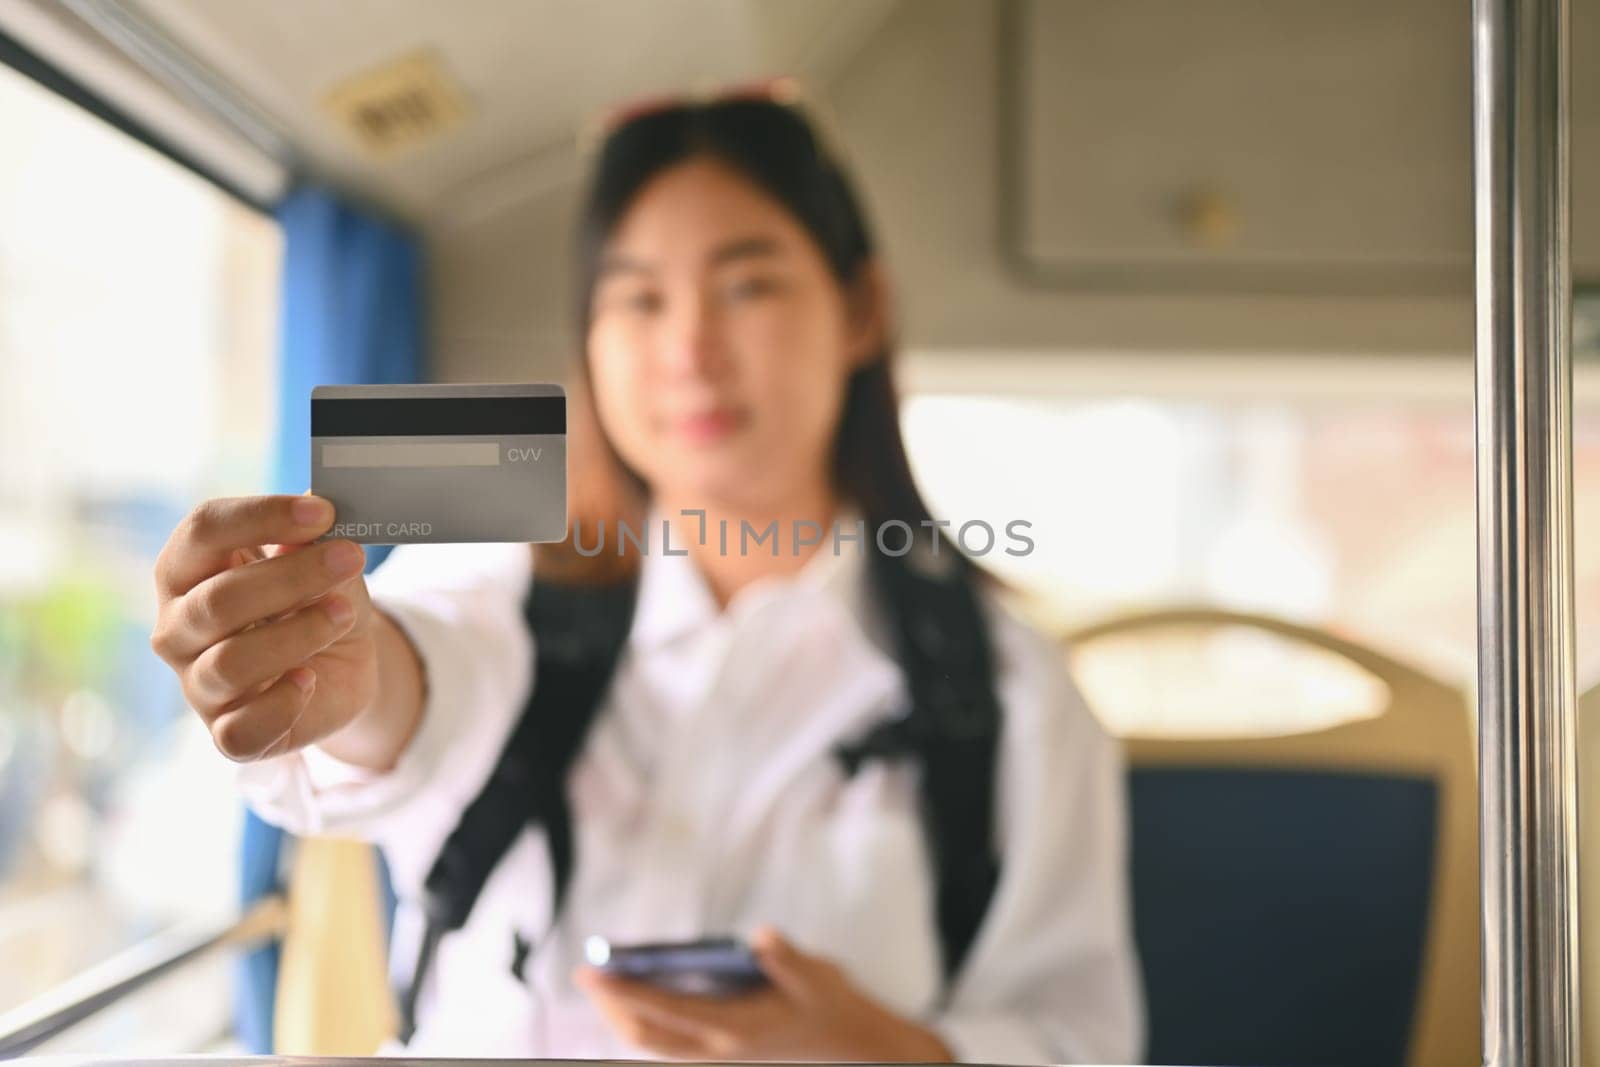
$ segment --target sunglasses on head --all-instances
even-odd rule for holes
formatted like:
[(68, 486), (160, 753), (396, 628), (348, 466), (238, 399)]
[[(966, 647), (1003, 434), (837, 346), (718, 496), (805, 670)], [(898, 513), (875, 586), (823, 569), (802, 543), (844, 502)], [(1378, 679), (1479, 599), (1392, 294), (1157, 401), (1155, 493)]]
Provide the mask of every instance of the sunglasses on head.
[(798, 106), (802, 96), (798, 80), (790, 76), (781, 76), (749, 82), (739, 83), (707, 91), (664, 94), (635, 98), (609, 108), (587, 125), (581, 142), (588, 149), (596, 148), (620, 130), (635, 122), (687, 108), (739, 103), (768, 104), (784, 108)]

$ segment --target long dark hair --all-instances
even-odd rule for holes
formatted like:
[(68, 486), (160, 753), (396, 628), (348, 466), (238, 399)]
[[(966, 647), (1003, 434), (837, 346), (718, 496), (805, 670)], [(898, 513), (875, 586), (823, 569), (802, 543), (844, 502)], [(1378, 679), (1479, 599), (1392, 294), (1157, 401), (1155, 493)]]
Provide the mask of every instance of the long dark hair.
[[(614, 130), (604, 141), (593, 169), (577, 235), (577, 321), (580, 339), (588, 336), (594, 294), (607, 241), (637, 195), (649, 181), (672, 166), (696, 158), (710, 157), (731, 167), (787, 209), (814, 240), (847, 297), (862, 285), (874, 252), (871, 235), (850, 182), (840, 164), (823, 147), (806, 116), (794, 105), (761, 99), (734, 99), (704, 103), (684, 103), (638, 115)], [(931, 517), (914, 481), (900, 430), (897, 393), (892, 374), (893, 341), (887, 339), (881, 350), (854, 371), (848, 382), (830, 461), (834, 488), (874, 523), (901, 520), (914, 528)], [(643, 481), (618, 458), (617, 465), (643, 490)], [(580, 373), (588, 375), (587, 354), (581, 354)]]

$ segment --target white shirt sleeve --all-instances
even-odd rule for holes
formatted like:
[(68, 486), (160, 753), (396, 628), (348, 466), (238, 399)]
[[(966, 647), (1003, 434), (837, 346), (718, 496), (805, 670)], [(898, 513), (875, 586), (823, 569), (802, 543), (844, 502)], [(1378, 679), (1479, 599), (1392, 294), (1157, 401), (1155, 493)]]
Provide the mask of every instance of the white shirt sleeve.
[(392, 619), (414, 644), (425, 675), (423, 716), (412, 739), (392, 770), (381, 774), (343, 763), (316, 746), (239, 767), (237, 781), (247, 803), (267, 820), (300, 835), (321, 834), (357, 837), (382, 844), (398, 889), (416, 889), (457, 820), (488, 777), (522, 707), (531, 677), (534, 650), (521, 610), (531, 579), (531, 557), (526, 545), (413, 545), (399, 547), (367, 578), (374, 605)]
[(997, 609), (990, 615), (1004, 719), (998, 782), (1002, 874), (990, 907), (945, 1011), (932, 1025), (961, 1061), (995, 1063), (1140, 1063), (1144, 1024), (1142, 993), (1130, 924), (1125, 781), (1119, 747), (1100, 727), (1067, 672), (1064, 648)]

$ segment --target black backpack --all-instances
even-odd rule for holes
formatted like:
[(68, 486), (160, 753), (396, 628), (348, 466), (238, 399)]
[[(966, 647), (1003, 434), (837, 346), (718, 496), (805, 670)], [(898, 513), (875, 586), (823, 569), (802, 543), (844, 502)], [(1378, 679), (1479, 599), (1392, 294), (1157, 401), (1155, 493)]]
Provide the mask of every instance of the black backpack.
[[(870, 577), (893, 625), (896, 658), (907, 682), (911, 705), (904, 716), (883, 721), (860, 740), (835, 750), (843, 771), (850, 776), (868, 759), (913, 758), (920, 762), (920, 803), (936, 879), (936, 910), (946, 985), (959, 969), (977, 933), (999, 877), (1000, 863), (992, 838), (996, 762), (1000, 719), (991, 649), (968, 561), (946, 543), (942, 554), (925, 551), (896, 556), (866, 548)], [(447, 840), (423, 885), (425, 928), (409, 984), (400, 994), (401, 1039), (408, 1042), (414, 1030), (416, 1000), (441, 937), (464, 926), (487, 878), (524, 827), (543, 827), (553, 868), (552, 929), (558, 917), (574, 864), (572, 824), (565, 786), (631, 628), (636, 579), (605, 586), (559, 584), (535, 579), (524, 612), (533, 634), (537, 660), (530, 698), (490, 777)]]

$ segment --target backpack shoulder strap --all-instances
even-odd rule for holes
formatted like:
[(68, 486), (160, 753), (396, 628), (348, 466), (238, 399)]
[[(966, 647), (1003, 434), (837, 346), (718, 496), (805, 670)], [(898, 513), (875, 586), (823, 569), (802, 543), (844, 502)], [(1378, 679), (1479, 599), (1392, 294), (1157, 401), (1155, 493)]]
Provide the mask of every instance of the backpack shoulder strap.
[(896, 654), (909, 691), (911, 707), (905, 717), (892, 720), (837, 753), (848, 774), (868, 758), (914, 757), (921, 765), (920, 803), (936, 879), (936, 907), (946, 985), (961, 968), (977, 935), (999, 879), (1001, 866), (993, 835), (999, 734), (1001, 721), (989, 635), (968, 561), (947, 544), (943, 559), (932, 559), (927, 552), (894, 556), (880, 552), (869, 553), (872, 578), (890, 619)]
[(464, 811), (427, 876), (423, 890), (425, 930), (409, 983), (400, 995), (401, 1041), (408, 1041), (414, 1031), (416, 998), (441, 937), (464, 926), (488, 877), (527, 824), (543, 825), (552, 864), (552, 916), (559, 912), (573, 868), (572, 829), (565, 788), (566, 777), (586, 737), (631, 627), (637, 581), (630, 579), (607, 586), (565, 585), (535, 579), (524, 611), (533, 636), (536, 659), (533, 684), (521, 716), (484, 787)]

